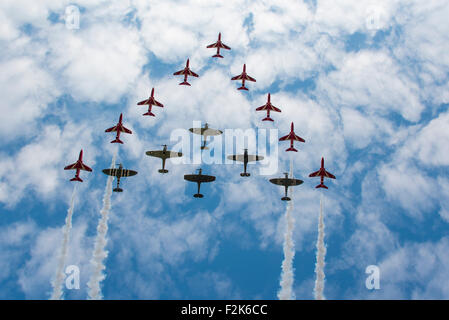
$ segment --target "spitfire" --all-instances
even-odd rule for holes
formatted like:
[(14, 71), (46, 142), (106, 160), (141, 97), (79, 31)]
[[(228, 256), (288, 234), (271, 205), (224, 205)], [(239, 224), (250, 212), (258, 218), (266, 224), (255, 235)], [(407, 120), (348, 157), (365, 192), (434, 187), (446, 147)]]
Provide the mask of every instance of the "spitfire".
[(167, 145), (163, 145), (163, 150), (149, 151), (146, 152), (146, 155), (153, 157), (157, 157), (162, 159), (162, 169), (159, 169), (158, 172), (163, 173), (168, 173), (168, 170), (165, 169), (165, 165), (166, 161), (168, 158), (177, 157), (182, 157), (182, 153), (180, 152), (167, 151)]
[(207, 142), (207, 138), (208, 136), (212, 136), (221, 135), (223, 132), (220, 130), (209, 128), (208, 124), (206, 123), (204, 128), (190, 128), (189, 131), (195, 134), (198, 134), (203, 136), (204, 138), (204, 142), (202, 146), (201, 147), (202, 150), (206, 149), (207, 151), (208, 147), (206, 146)]
[(284, 173), (285, 177), (283, 178), (278, 178), (270, 179), (269, 181), (274, 184), (282, 186), (286, 187), (285, 188), (285, 196), (281, 198), (281, 200), (285, 201), (289, 201), (292, 199), (291, 198), (287, 196), (288, 188), (289, 187), (297, 186), (302, 184), (303, 182), (302, 180), (298, 179), (288, 178), (288, 173)]
[(243, 162), (244, 168), (244, 172), (240, 174), (243, 177), (249, 177), (251, 173), (247, 173), (247, 166), (248, 162), (255, 161), (259, 161), (264, 159), (264, 157), (263, 156), (253, 155), (248, 155), (248, 149), (244, 149), (244, 154), (234, 155), (232, 155), (228, 156), (229, 161), (230, 160)]
[(117, 179), (117, 187), (112, 190), (115, 192), (123, 192), (123, 189), (120, 188), (120, 181), (122, 177), (128, 177), (136, 175), (137, 173), (136, 171), (122, 168), (124, 167), (120, 164), (118, 168), (103, 169), (102, 172), (107, 175), (116, 177)]
[(200, 193), (200, 187), (201, 183), (207, 183), (215, 181), (216, 177), (215, 176), (207, 175), (203, 175), (202, 173), (202, 169), (198, 169), (198, 174), (194, 174), (184, 175), (184, 179), (188, 181), (197, 183), (198, 190), (196, 194), (194, 194), (195, 199), (196, 198), (202, 198), (205, 196), (204, 195)]

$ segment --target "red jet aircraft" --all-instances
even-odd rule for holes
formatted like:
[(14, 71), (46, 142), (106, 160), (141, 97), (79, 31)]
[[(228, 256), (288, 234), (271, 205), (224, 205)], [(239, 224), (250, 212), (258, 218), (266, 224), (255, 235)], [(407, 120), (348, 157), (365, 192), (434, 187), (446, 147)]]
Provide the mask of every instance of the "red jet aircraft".
[(309, 177), (315, 177), (320, 176), (321, 179), (320, 184), (315, 187), (318, 188), (323, 188), (328, 189), (328, 187), (323, 184), (325, 176), (327, 178), (336, 179), (336, 177), (332, 174), (326, 171), (324, 167), (324, 156), (321, 160), (321, 168), (317, 171), (310, 174)]
[(120, 133), (123, 132), (128, 134), (132, 134), (132, 131), (124, 127), (122, 123), (122, 114), (120, 114), (119, 121), (117, 125), (108, 129), (105, 130), (105, 132), (116, 132), (116, 139), (110, 142), (113, 143), (119, 143), (123, 144), (123, 142), (119, 139), (120, 137)]
[(221, 49), (231, 50), (231, 48), (223, 43), (222, 44), (221, 37), (221, 33), (219, 33), (218, 37), (218, 41), (215, 43), (207, 46), (207, 48), (217, 48), (217, 53), (211, 57), (223, 58), (222, 54), (221, 56), (220, 53), (220, 49), (223, 48)]
[(271, 98), (270, 93), (268, 93), (268, 97), (267, 102), (266, 104), (256, 109), (256, 111), (267, 111), (267, 117), (262, 120), (263, 121), (275, 121), (271, 118), (270, 117), (270, 111), (279, 112), (281, 112), (282, 111), (278, 108), (272, 105), (270, 100)]
[(187, 77), (190, 76), (199, 77), (198, 74), (197, 74), (190, 70), (189, 65), (189, 59), (187, 59), (186, 66), (185, 68), (181, 70), (174, 73), (174, 75), (184, 75), (184, 81), (178, 84), (181, 85), (186, 85), (190, 86), (190, 85), (187, 81)]
[(163, 107), (163, 104), (154, 99), (154, 88), (152, 88), (150, 97), (148, 99), (138, 102), (137, 105), (148, 105), (148, 110), (147, 112), (142, 115), (144, 116), (156, 116), (151, 112), (153, 104), (154, 105), (159, 107)]
[(256, 79), (253, 78), (246, 73), (246, 64), (244, 64), (243, 67), (243, 72), (239, 75), (232, 78), (230, 79), (233, 80), (242, 80), (242, 86), (237, 89), (240, 90), (244, 90), (248, 91), (248, 90), (245, 86), (245, 82), (246, 80), (254, 82), (256, 82)]
[(83, 154), (83, 150), (81, 149), (78, 160), (76, 162), (65, 167), (64, 170), (76, 170), (75, 177), (69, 180), (72, 181), (76, 181), (83, 182), (83, 181), (79, 176), (80, 170), (89, 171), (87, 172), (92, 172), (92, 169), (84, 164), (82, 160)]
[(291, 130), (289, 134), (285, 136), (280, 138), (279, 141), (283, 141), (290, 140), (290, 148), (286, 149), (287, 152), (290, 151), (298, 152), (299, 151), (295, 149), (293, 145), (294, 145), (294, 141), (306, 142), (305, 141), (305, 140), (298, 136), (294, 133), (294, 125), (292, 121), (291, 126)]

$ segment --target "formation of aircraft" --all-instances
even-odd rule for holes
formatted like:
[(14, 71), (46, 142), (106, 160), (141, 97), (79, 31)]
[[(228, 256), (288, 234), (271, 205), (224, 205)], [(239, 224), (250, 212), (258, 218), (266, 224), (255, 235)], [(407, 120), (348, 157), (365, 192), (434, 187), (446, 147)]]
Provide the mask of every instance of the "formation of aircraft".
[(92, 172), (92, 169), (83, 163), (82, 159), (83, 155), (83, 150), (81, 149), (78, 160), (76, 162), (65, 167), (64, 170), (76, 170), (75, 177), (71, 179), (70, 180), (70, 181), (74, 181), (83, 182), (83, 180), (79, 177), (80, 171), (81, 170), (85, 171)]
[(144, 116), (156, 116), (151, 112), (152, 110), (152, 106), (164, 107), (162, 103), (158, 102), (154, 97), (154, 87), (153, 87), (149, 98), (145, 100), (143, 100), (137, 103), (137, 105), (148, 105), (148, 110), (147, 112), (142, 115)]
[(298, 186), (299, 185), (303, 183), (303, 181), (299, 179), (290, 178), (288, 177), (288, 173), (284, 173), (285, 177), (283, 178), (276, 178), (268, 180), (272, 183), (277, 185), (284, 186), (285, 190), (285, 196), (281, 198), (281, 200), (286, 201), (290, 201), (291, 199), (288, 195), (288, 187)]
[(294, 141), (305, 142), (305, 140), (294, 133), (294, 124), (292, 121), (291, 126), (291, 130), (289, 134), (280, 138), (279, 141), (283, 141), (290, 140), (290, 146), (287, 150), (286, 148), (287, 153), (289, 151), (299, 152), (294, 147)]
[(266, 104), (256, 109), (256, 111), (265, 111), (267, 112), (267, 116), (261, 121), (275, 121), (271, 118), (270, 117), (270, 111), (279, 112), (281, 112), (281, 110), (271, 104), (271, 95), (272, 94), (268, 93), (267, 102)]
[(206, 150), (209, 148), (206, 146), (207, 142), (207, 137), (210, 136), (214, 136), (221, 135), (223, 132), (221, 130), (209, 128), (208, 123), (205, 123), (205, 127), (199, 128), (190, 128), (189, 131), (195, 134), (198, 134), (203, 136), (204, 137), (203, 144), (201, 147), (202, 150)]
[(167, 150), (167, 145), (161, 145), (163, 146), (163, 150), (149, 151), (146, 152), (146, 155), (153, 157), (157, 157), (162, 159), (162, 169), (157, 170), (160, 173), (168, 173), (168, 170), (165, 169), (165, 165), (166, 161), (168, 158), (177, 157), (182, 157), (182, 153), (180, 152), (175, 152)]
[(132, 131), (126, 128), (122, 123), (123, 116), (121, 112), (119, 119), (119, 121), (116, 126), (114, 126), (105, 130), (105, 132), (116, 132), (116, 136), (115, 140), (111, 141), (111, 143), (118, 143), (123, 144), (123, 141), (120, 140), (120, 133), (123, 132), (128, 134), (132, 134)]
[(246, 73), (246, 64), (243, 65), (243, 70), (241, 74), (237, 76), (232, 77), (231, 80), (241, 80), (242, 82), (242, 86), (237, 89), (239, 90), (244, 90), (248, 91), (248, 88), (245, 87), (245, 81), (249, 81), (256, 82), (256, 79), (253, 78)]
[[(117, 186), (112, 190), (115, 192), (120, 192), (124, 191), (120, 187), (120, 178), (137, 175), (137, 171), (126, 169), (120, 164), (118, 168), (103, 169), (103, 173), (117, 178)], [(167, 150), (167, 145), (163, 145), (163, 150), (146, 151), (146, 155), (162, 159), (162, 168), (157, 171), (164, 174), (169, 172), (165, 168), (166, 160), (170, 158), (183, 156), (181, 152), (175, 152)], [(243, 178), (251, 176), (247, 171), (248, 162), (264, 160), (264, 156), (252, 155), (248, 155), (248, 149), (244, 149), (244, 154), (229, 155), (227, 158), (234, 161), (238, 161), (243, 163), (244, 171), (240, 174)], [(198, 169), (198, 174), (188, 174), (184, 176), (184, 180), (197, 183), (198, 187), (198, 192), (193, 196), (196, 198), (204, 198), (200, 191), (200, 184), (215, 181), (215, 176), (207, 175), (202, 174), (202, 169)], [(204, 140), (201, 146), (201, 150), (208, 149), (207, 144), (207, 137), (221, 135), (223, 131), (211, 128), (205, 122), (205, 126), (200, 128), (189, 128), (190, 132), (203, 136)], [(299, 179), (289, 178), (286, 172), (285, 177), (270, 179), (271, 183), (285, 187), (285, 195), (282, 200), (287, 201), (292, 200), (287, 196), (288, 187), (300, 185), (304, 182)], [(79, 175), (81, 170), (87, 171), (91, 172), (93, 170), (82, 162), (83, 150), (81, 150), (78, 160), (74, 163), (64, 167), (64, 170), (76, 170), (75, 177), (69, 180), (83, 182)], [(117, 125), (113, 127), (106, 129), (105, 132), (116, 132), (116, 139), (110, 142), (124, 144), (120, 139), (120, 134), (123, 132), (132, 135), (132, 131), (126, 128), (123, 124), (123, 114), (121, 113)], [(321, 159), (321, 168), (317, 171), (310, 174), (309, 177), (315, 177), (319, 176), (321, 179), (320, 184), (315, 187), (329, 189), (324, 183), (324, 178), (336, 179), (334, 175), (325, 170), (324, 165), (324, 158)], [(152, 106), (164, 107), (164, 105), (155, 99), (154, 94), (155, 90), (153, 86), (149, 98), (138, 102), (137, 105), (148, 105), (148, 109), (144, 116), (155, 116), (152, 112)], [(255, 109), (257, 111), (266, 111), (267, 115), (261, 121), (274, 121), (270, 116), (270, 112), (283, 112), (271, 103), (271, 94), (268, 92), (267, 102), (263, 105)], [(279, 141), (290, 141), (290, 146), (286, 151), (290, 151), (299, 152), (294, 147), (294, 141), (305, 142), (305, 140), (294, 133), (294, 124), (292, 121), (289, 134), (280, 138)], [(188, 81), (188, 76), (199, 77), (199, 75), (192, 71), (189, 66), (189, 57), (183, 70), (176, 71), (173, 75), (183, 75), (184, 79), (179, 85), (191, 86)], [(256, 79), (250, 76), (246, 71), (246, 64), (243, 64), (243, 70), (241, 74), (231, 78), (231, 80), (241, 80), (242, 82), (238, 90), (249, 90), (245, 86), (246, 81), (256, 82)], [(220, 49), (231, 50), (229, 46), (225, 45), (221, 40), (221, 33), (218, 33), (218, 40), (214, 43), (207, 46), (207, 48), (217, 48), (216, 54), (211, 57), (215, 58), (224, 58), (220, 53)]]
[(188, 181), (197, 183), (197, 193), (193, 195), (196, 198), (202, 198), (205, 196), (204, 195), (200, 193), (200, 187), (201, 183), (207, 183), (215, 181), (216, 177), (215, 176), (207, 175), (203, 175), (202, 173), (202, 169), (198, 169), (198, 174), (194, 174), (184, 175), (184, 179)]
[(216, 54), (211, 57), (223, 58), (222, 54), (221, 56), (220, 53), (220, 49), (232, 50), (231, 49), (231, 48), (223, 43), (221, 40), (221, 33), (219, 33), (218, 37), (218, 41), (213, 44), (207, 46), (207, 48), (217, 48), (217, 50)]
[(187, 59), (186, 65), (184, 69), (181, 70), (174, 73), (173, 75), (184, 75), (184, 79), (183, 82), (179, 83), (179, 85), (184, 85), (191, 86), (190, 83), (187, 82), (188, 76), (199, 77), (199, 75), (194, 72), (190, 70), (189, 65), (189, 59)]
[(325, 170), (324, 165), (324, 157), (322, 157), (321, 162), (321, 166), (319, 170), (310, 174), (309, 177), (315, 177), (319, 176), (320, 178), (320, 184), (315, 187), (318, 188), (323, 188), (328, 189), (328, 187), (322, 182), (324, 182), (324, 178), (328, 178), (335, 179), (337, 178), (332, 174)]
[(112, 190), (115, 192), (123, 192), (123, 189), (120, 188), (120, 181), (122, 177), (128, 177), (136, 175), (137, 173), (136, 171), (127, 169), (123, 169), (122, 163), (121, 165), (120, 163), (118, 168), (102, 169), (104, 170), (102, 170), (104, 174), (111, 176), (113, 176), (117, 178), (117, 187)]
[(228, 156), (229, 161), (230, 160), (243, 162), (244, 168), (244, 172), (240, 174), (243, 177), (249, 177), (250, 175), (251, 174), (247, 172), (247, 166), (248, 162), (255, 161), (259, 161), (264, 159), (264, 157), (263, 156), (253, 155), (248, 155), (248, 149), (244, 149), (244, 154), (234, 155), (232, 155)]

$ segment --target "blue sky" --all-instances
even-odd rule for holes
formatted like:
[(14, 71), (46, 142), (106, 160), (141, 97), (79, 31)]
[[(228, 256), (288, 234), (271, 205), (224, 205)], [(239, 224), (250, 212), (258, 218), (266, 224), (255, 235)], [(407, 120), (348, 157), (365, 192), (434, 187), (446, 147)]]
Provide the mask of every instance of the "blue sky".
[[(7, 0), (0, 3), (1, 93), (3, 98), (0, 155), (0, 299), (49, 299), (63, 236), (62, 229), (73, 189), (72, 172), (61, 170), (84, 150), (84, 160), (94, 171), (80, 174), (85, 182), (78, 185), (66, 265), (77, 265), (80, 270), (80, 290), (64, 290), (65, 299), (85, 299), (92, 268), (90, 264), (107, 176), (100, 171), (110, 165), (113, 153), (118, 149), (117, 162), (140, 173), (123, 181), (123, 194), (113, 194), (107, 237), (106, 279), (101, 283), (104, 299), (277, 299), (281, 270), (286, 205), (280, 200), (283, 190), (267, 182), (288, 170), (290, 155), (284, 152), (288, 143), (279, 143), (278, 155), (270, 146), (270, 162), (279, 164), (275, 172), (262, 173), (267, 164), (250, 165), (251, 178), (240, 178), (241, 164), (202, 164), (205, 173), (217, 175), (216, 182), (201, 186), (205, 199), (194, 199), (195, 186), (182, 180), (184, 174), (192, 173), (199, 165), (168, 162), (169, 175), (159, 175), (160, 159), (146, 157), (145, 151), (156, 150), (164, 143), (175, 149), (179, 142), (170, 137), (193, 126), (195, 120), (219, 129), (279, 129), (278, 136), (287, 134), (292, 120), (297, 134), (307, 140), (292, 157), (294, 174), (305, 182), (294, 190), (294, 292), (296, 299), (312, 299), (315, 279), (316, 246), (320, 193), (313, 187), (319, 182), (306, 176), (317, 169), (324, 155), (326, 168), (338, 178), (327, 183), (324, 212), (326, 253), (324, 296), (328, 299), (449, 299), (449, 239), (446, 232), (449, 220), (449, 130), (448, 2), (444, 1), (290, 1), (136, 1), (41, 1), (34, 3)], [(113, 136), (103, 131), (116, 123), (120, 112), (133, 135), (123, 135), (124, 146), (110, 145)], [(153, 107), (156, 118), (143, 117), (144, 109), (135, 103), (148, 97), (152, 87), (164, 108)], [(191, 88), (177, 85), (181, 80), (171, 74), (184, 67), (187, 58), (200, 77), (191, 79)], [(236, 91), (238, 84), (229, 79), (240, 73), (244, 62), (257, 83), (248, 83), (249, 92)], [(263, 114), (254, 110), (265, 103), (268, 91), (273, 104), (283, 111), (272, 115), (275, 123), (262, 123)], [(366, 266), (379, 266), (381, 289), (369, 291), (365, 286)], [(231, 51), (223, 51), (224, 60), (210, 58), (216, 52), (205, 47), (215, 41), (219, 32)], [(67, 28), (65, 20), (68, 5), (75, 5), (80, 11), (80, 29)]]

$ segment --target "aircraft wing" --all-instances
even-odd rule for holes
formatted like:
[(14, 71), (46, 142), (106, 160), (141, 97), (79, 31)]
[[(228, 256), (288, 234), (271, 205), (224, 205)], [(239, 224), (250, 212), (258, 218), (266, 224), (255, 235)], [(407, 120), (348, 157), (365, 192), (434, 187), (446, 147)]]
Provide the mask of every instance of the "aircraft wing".
[(199, 75), (189, 69), (187, 72), (188, 75), (190, 76), (199, 77)]
[(248, 155), (248, 161), (259, 161), (264, 159), (264, 157), (263, 156), (253, 155)]
[(82, 162), (80, 169), (81, 170), (92, 172), (92, 169), (83, 163)]
[(231, 50), (231, 48), (223, 43), (221, 43), (220, 47), (227, 50)]
[(333, 179), (336, 179), (336, 177), (332, 174), (325, 170), (324, 169), (325, 177)]
[(64, 170), (70, 170), (77, 169), (77, 162), (74, 163), (69, 165), (65, 167), (64, 166)]
[(204, 128), (190, 128), (189, 131), (193, 133), (202, 135), (205, 130)]
[(232, 77), (231, 80), (242, 80), (243, 78), (243, 73), (237, 76)]
[(204, 175), (192, 174), (190, 175), (184, 175), (184, 179), (188, 181), (195, 182), (199, 182), (201, 183), (206, 182), (210, 182), (215, 181), (215, 177), (214, 176)]
[(230, 160), (244, 162), (244, 155), (229, 155), (227, 158)]
[(306, 141), (302, 138), (296, 135), (294, 135), (294, 139), (297, 141), (304, 142)]
[(256, 79), (251, 77), (252, 76), (246, 75), (244, 78), (249, 81), (256, 82)]
[(158, 106), (159, 107), (163, 107), (163, 104), (159, 102), (156, 100), (154, 100), (154, 105)]
[(278, 108), (274, 106), (271, 106), (271, 110), (276, 112), (280, 112), (282, 111)]
[(164, 154), (165, 153), (161, 150), (157, 150), (159, 151), (148, 151), (145, 153), (149, 156), (151, 156), (160, 158), (164, 159), (163, 158), (182, 157), (182, 153), (180, 152), (176, 152), (168, 151)]
[(298, 179), (282, 178), (273, 178), (275, 179), (270, 179), (270, 182), (277, 185), (286, 186), (295, 186), (299, 185), (303, 183), (303, 181)]
[(321, 170), (319, 170), (310, 174), (309, 173), (309, 177), (315, 177), (319, 176)]
[(206, 136), (212, 136), (221, 135), (223, 132), (221, 130), (211, 129), (209, 128), (202, 133), (202, 134)]
[(104, 131), (106, 132), (113, 132), (117, 131), (117, 126), (115, 126), (110, 128), (109, 128)]
[(143, 100), (137, 103), (137, 105), (145, 105), (149, 104), (149, 99), (145, 99), (147, 100)]
[(181, 70), (176, 72), (172, 75), (182, 75), (186, 73), (185, 69), (183, 69)]
[(278, 140), (281, 141), (290, 140), (291, 139), (290, 135), (291, 136), (290, 134), (287, 135), (282, 137)]
[(266, 104), (264, 105), (257, 108), (256, 107), (256, 111), (263, 111), (268, 109), (268, 105)]
[(207, 46), (207, 48), (215, 48), (219, 46), (218, 43), (218, 42), (215, 43)]
[(128, 134), (132, 134), (132, 131), (123, 126), (121, 126), (120, 131), (123, 132), (124, 132)]
[(113, 169), (105, 169), (101, 170), (107, 175), (118, 177), (116, 176), (125, 177), (133, 176), (137, 174), (137, 172), (133, 170), (123, 169), (111, 168)]

